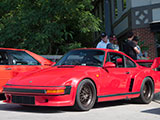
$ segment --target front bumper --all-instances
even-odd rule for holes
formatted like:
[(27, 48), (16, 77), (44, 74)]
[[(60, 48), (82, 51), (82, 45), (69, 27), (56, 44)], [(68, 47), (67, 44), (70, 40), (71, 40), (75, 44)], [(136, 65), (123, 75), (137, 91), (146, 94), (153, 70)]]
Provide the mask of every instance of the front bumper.
[[(42, 89), (38, 88), (40, 89), (34, 89), (28, 88), (30, 89), (24, 88), (9, 88), (11, 87), (7, 88), (9, 87), (4, 87), (3, 92), (6, 93), (22, 93), (27, 94), (25, 93), (30, 94), (37, 94), (51, 95), (65, 95), (70, 94), (71, 88), (71, 86), (61, 86), (57, 87), (53, 87), (49, 88), (47, 87)], [(64, 92), (60, 93), (50, 93), (48, 94), (47, 91), (48, 90), (64, 90)]]
[[(9, 103), (25, 105), (36, 106), (72, 106), (74, 105), (75, 97), (73, 93), (75, 91), (71, 90), (71, 86), (62, 86), (50, 87), (46, 87), (42, 89), (39, 88), (41, 87), (35, 88), (35, 87), (31, 89), (30, 87), (22, 88), (14, 86), (10, 87), (5, 86), (3, 90), (3, 93), (5, 93), (6, 99), (4, 102)], [(64, 89), (64, 92), (62, 93), (46, 93), (46, 89), (47, 91), (48, 89), (52, 90), (59, 89)]]

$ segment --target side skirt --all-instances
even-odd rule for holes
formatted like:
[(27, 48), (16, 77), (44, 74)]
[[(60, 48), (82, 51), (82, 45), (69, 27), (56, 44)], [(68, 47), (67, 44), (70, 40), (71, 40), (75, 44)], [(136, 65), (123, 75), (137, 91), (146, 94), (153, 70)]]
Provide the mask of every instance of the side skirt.
[(114, 94), (106, 95), (98, 96), (98, 102), (103, 101), (108, 101), (117, 100), (124, 99), (135, 98), (139, 96), (140, 94), (140, 92), (134, 92), (130, 93), (124, 93)]

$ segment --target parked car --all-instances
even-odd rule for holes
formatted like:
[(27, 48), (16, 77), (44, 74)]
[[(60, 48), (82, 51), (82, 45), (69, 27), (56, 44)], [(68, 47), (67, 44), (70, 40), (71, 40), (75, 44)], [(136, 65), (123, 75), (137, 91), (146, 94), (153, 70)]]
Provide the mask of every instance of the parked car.
[(153, 65), (149, 68), (138, 65), (135, 61), (125, 54), (121, 52), (108, 49), (96, 49), (92, 48), (88, 49), (79, 49), (73, 50), (64, 55), (54, 66), (44, 70), (34, 71), (36, 72), (22, 74), (8, 81), (8, 82), (4, 87), (4, 92), (6, 96), (6, 103), (10, 103), (23, 105), (34, 106), (74, 106), (75, 109), (80, 110), (90, 110), (94, 106), (95, 102), (109, 101), (113, 100), (126, 99), (131, 99), (135, 98), (141, 103), (147, 104), (151, 102), (154, 94), (160, 91), (160, 80), (158, 75), (157, 77), (157, 72), (160, 72), (154, 70), (157, 65), (153, 63)]
[(46, 59), (38, 55), (27, 50), (18, 49), (6, 48), (0, 48), (0, 93), (2, 93), (2, 86), (6, 84), (8, 80), (16, 76), (20, 73), (24, 73), (25, 72), (34, 70), (41, 69), (49, 67), (53, 64), (53, 62)]

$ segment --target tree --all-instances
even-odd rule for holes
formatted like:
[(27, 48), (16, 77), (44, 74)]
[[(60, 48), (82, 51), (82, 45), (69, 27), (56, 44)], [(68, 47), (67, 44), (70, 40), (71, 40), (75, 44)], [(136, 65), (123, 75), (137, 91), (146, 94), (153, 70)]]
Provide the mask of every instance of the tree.
[(13, 0), (15, 1), (7, 0), (1, 0), (0, 5), (0, 47), (8, 47), (21, 48), (30, 50), (39, 54), (63, 54), (69, 50), (78, 47), (90, 47), (89, 44), (92, 44), (93, 39), (91, 33), (93, 33), (100, 30), (100, 22), (102, 22), (91, 13), (94, 8), (92, 4), (93, 0)]

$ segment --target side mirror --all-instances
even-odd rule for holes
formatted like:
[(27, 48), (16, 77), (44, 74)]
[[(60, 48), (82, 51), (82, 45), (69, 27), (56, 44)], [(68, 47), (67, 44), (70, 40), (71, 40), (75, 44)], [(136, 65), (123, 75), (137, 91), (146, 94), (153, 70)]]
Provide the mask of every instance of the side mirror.
[(105, 69), (110, 68), (115, 68), (117, 66), (115, 64), (111, 62), (109, 62), (105, 63), (106, 64), (102, 67)]

